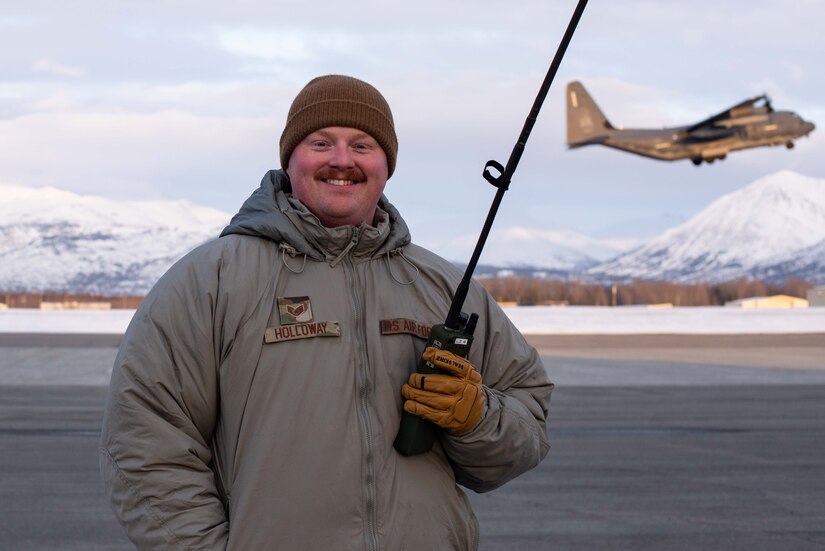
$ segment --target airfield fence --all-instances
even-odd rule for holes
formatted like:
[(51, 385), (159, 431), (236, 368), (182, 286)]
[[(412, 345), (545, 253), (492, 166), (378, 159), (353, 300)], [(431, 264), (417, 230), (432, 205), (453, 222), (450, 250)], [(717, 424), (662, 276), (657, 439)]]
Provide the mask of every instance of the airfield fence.
[[(767, 282), (743, 278), (724, 282), (685, 284), (662, 281), (636, 281), (624, 283), (604, 284), (570, 280), (509, 276), (505, 277), (478, 277), (482, 284), (498, 302), (522, 305), (552, 305), (615, 306), (649, 304), (671, 304), (675, 306), (720, 306), (730, 301), (751, 297), (781, 294), (795, 297), (804, 298), (815, 283), (792, 277), (780, 283)], [(44, 303), (78, 304), (81, 308), (85, 306), (91, 307), (93, 303), (108, 303), (112, 309), (134, 309), (140, 305), (144, 296), (107, 296), (58, 292), (4, 292), (0, 289), (0, 303), (10, 308), (41, 308)]]
[(61, 292), (0, 292), (0, 304), (4, 304), (9, 308), (30, 308), (39, 309), (43, 308), (56, 309), (56, 305), (64, 305), (61, 309), (76, 308), (92, 308), (99, 309), (106, 303), (110, 309), (133, 309), (138, 307), (143, 300), (143, 296), (108, 296), (88, 294), (76, 294)]
[(498, 302), (522, 305), (569, 305), (592, 306), (615, 306), (649, 304), (671, 304), (675, 306), (720, 306), (730, 301), (751, 297), (781, 294), (803, 298), (814, 283), (792, 277), (780, 283), (774, 283), (742, 278), (726, 282), (685, 284), (662, 281), (634, 281), (626, 283), (601, 284), (569, 280), (509, 276), (478, 278), (482, 284)]

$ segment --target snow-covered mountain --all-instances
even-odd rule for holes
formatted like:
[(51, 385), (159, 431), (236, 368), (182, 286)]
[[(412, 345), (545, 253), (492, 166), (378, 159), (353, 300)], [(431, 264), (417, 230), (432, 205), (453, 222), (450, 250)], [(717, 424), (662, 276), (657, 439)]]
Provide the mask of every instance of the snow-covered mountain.
[(144, 294), (171, 264), (196, 245), (218, 235), (230, 218), (229, 214), (183, 201), (173, 202), (114, 201), (98, 197), (84, 196), (52, 188), (30, 188), (0, 184), (0, 289), (12, 291), (40, 291), (45, 290), (107, 294)]
[(815, 282), (821, 284), (825, 284), (825, 239), (807, 248), (789, 252), (759, 266), (753, 270), (751, 275), (756, 278), (768, 281), (780, 281), (790, 277), (793, 277)]
[(587, 270), (588, 275), (600, 278), (621, 279), (656, 279), (685, 282), (704, 281), (720, 281), (740, 277), (769, 276), (773, 279), (783, 279), (786, 269), (807, 278), (820, 280), (825, 276), (817, 269), (822, 267), (825, 235), (825, 179), (816, 179), (786, 170), (762, 178), (743, 188), (721, 197), (688, 221), (628, 252)]
[[(629, 248), (633, 240), (629, 239), (595, 239), (583, 234), (567, 230), (549, 231), (514, 226), (493, 229), (486, 243), (480, 260), (481, 264), (490, 267), (528, 271), (574, 272), (586, 269)], [(440, 255), (459, 264), (468, 262), (478, 239), (477, 233), (437, 244), (427, 244)]]
[[(494, 228), (483, 252), (478, 273), (495, 273), (505, 270), (524, 275), (543, 274), (602, 279), (660, 279), (685, 282), (723, 280), (740, 277), (781, 280), (790, 275), (825, 284), (825, 179), (815, 179), (786, 170), (763, 178), (712, 203), (692, 219), (629, 251), (632, 240), (598, 239), (570, 231), (547, 231), (520, 227)], [(100, 294), (144, 294), (173, 262), (199, 243), (217, 236), (231, 214), (185, 202), (120, 202), (47, 188), (35, 189), (0, 184), (0, 290), (86, 292)], [(443, 243), (423, 243), (458, 264), (468, 261), (478, 235), (471, 235)]]

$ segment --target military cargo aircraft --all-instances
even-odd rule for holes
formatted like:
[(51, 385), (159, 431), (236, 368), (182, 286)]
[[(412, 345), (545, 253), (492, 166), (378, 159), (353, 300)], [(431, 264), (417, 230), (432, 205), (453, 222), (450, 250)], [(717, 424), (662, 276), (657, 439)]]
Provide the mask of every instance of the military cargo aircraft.
[(598, 144), (657, 159), (670, 161), (689, 158), (696, 165), (724, 159), (730, 151), (770, 145), (784, 145), (789, 149), (793, 147), (795, 139), (808, 135), (816, 126), (812, 123), (804, 120), (791, 111), (774, 111), (766, 94), (747, 99), (720, 113), (692, 125), (657, 129), (622, 129), (614, 127), (605, 116), (580, 82), (574, 81), (567, 84), (567, 143), (570, 148)]

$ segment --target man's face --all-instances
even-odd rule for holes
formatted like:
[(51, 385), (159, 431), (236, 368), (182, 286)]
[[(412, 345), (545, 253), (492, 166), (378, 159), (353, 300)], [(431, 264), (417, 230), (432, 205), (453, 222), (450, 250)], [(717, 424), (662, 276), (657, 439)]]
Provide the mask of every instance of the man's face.
[(326, 127), (310, 134), (296, 146), (290, 157), (286, 171), (291, 181), (293, 196), (300, 200), (327, 228), (348, 225), (373, 224), (377, 204), (383, 192), (388, 176), (387, 156), (376, 140), (361, 130), (345, 127)]

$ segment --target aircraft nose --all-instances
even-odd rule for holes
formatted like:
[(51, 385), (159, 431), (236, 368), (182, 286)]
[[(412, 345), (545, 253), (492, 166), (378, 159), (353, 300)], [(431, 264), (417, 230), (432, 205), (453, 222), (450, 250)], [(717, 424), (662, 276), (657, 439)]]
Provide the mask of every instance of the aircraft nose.
[(803, 136), (807, 135), (815, 129), (815, 127), (814, 123), (807, 121), (802, 120), (802, 134)]

